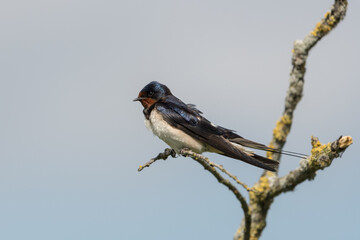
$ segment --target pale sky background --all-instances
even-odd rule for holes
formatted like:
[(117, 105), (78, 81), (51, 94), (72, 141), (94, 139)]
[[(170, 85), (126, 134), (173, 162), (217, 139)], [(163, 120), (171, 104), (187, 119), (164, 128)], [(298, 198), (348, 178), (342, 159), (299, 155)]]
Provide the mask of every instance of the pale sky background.
[[(190, 1), (113, 1), (109, 0), (15, 1), (4, 0), (0, 8), (0, 240), (25, 240), (170, 239), (232, 239), (243, 216), (239, 203), (231, 193), (197, 163), (190, 159), (180, 158), (159, 161), (139, 174), (136, 169), (167, 146), (144, 127), (141, 104), (132, 102), (142, 87), (151, 81), (156, 80), (166, 84), (175, 95), (187, 103), (194, 103), (213, 122), (236, 131), (244, 137), (267, 144), (270, 140), (275, 123), (283, 111), (285, 93), (288, 86), (291, 52), (294, 40), (303, 38), (325, 14), (333, 2), (329, 0), (277, 1), (208, 0)], [(310, 153), (310, 136), (315, 135), (324, 143), (335, 140), (341, 135), (352, 135), (355, 143), (325, 171), (319, 171), (315, 180), (298, 186), (295, 191), (279, 196), (269, 211), (267, 227), (263, 233), (263, 239), (354, 239), (360, 235), (359, 178), (360, 161), (358, 157), (360, 132), (359, 121), (359, 83), (360, 1), (350, 1), (347, 17), (331, 34), (318, 43), (309, 56), (305, 81), (304, 96), (296, 111), (292, 130), (285, 148), (292, 151)], [(261, 169), (219, 155), (207, 154), (214, 161), (221, 164), (247, 184), (253, 185), (262, 173)], [(282, 175), (297, 167), (299, 159), (283, 157), (280, 171)]]

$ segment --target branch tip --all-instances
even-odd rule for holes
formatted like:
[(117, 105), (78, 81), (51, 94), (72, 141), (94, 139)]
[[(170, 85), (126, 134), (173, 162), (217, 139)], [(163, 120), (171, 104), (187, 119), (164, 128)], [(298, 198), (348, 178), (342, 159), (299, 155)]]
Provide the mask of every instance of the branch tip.
[(338, 141), (339, 145), (339, 148), (344, 150), (353, 143), (353, 140), (351, 136), (343, 136), (345, 137), (341, 137)]

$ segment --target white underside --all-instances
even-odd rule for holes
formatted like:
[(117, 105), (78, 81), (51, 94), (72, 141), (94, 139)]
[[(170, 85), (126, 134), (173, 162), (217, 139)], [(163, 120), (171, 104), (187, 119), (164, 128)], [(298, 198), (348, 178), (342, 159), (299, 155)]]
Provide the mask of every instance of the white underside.
[[(173, 127), (166, 122), (156, 109), (153, 109), (150, 114), (149, 120), (145, 119), (145, 124), (147, 128), (153, 132), (153, 134), (157, 136), (166, 143), (173, 149), (178, 153), (180, 149), (187, 148), (197, 153), (212, 152), (220, 153), (222, 152), (210, 146), (195, 139), (189, 135), (180, 130)], [(251, 156), (253, 152), (236, 143), (228, 142), (241, 151)], [(229, 140), (224, 139), (225, 142)]]
[(145, 119), (145, 124), (147, 128), (153, 132), (153, 134), (157, 136), (166, 143), (173, 149), (177, 152), (183, 148), (188, 148), (195, 152), (200, 153), (205, 152), (203, 151), (208, 151), (207, 147), (202, 143), (180, 130), (173, 127), (166, 122), (156, 109), (153, 109), (150, 114), (149, 120)]

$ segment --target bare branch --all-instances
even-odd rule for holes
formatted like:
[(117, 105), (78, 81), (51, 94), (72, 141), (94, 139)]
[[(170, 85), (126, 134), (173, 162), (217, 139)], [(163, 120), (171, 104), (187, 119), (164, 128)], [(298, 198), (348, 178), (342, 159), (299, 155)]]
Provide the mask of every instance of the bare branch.
[[(244, 239), (250, 239), (251, 219), (250, 209), (249, 208), (245, 198), (241, 194), (238, 190), (229, 180), (222, 177), (222, 175), (215, 169), (217, 168), (226, 174), (233, 179), (239, 184), (244, 187), (248, 191), (253, 191), (247, 185), (238, 180), (236, 176), (233, 175), (222, 166), (212, 162), (207, 158), (200, 154), (198, 154), (188, 149), (180, 149), (179, 154), (185, 157), (190, 157), (199, 163), (216, 178), (219, 182), (227, 187), (235, 196), (239, 201), (243, 210), (244, 214)], [(177, 156), (174, 150), (166, 148), (163, 153), (159, 153), (157, 156), (138, 168), (138, 171), (142, 171), (144, 168), (148, 167), (156, 161), (160, 159), (165, 160), (170, 156), (175, 157)]]
[(217, 172), (214, 166), (214, 163), (212, 163), (205, 157), (200, 154), (195, 153), (192, 151), (187, 149), (183, 149), (179, 151), (179, 154), (184, 155), (182, 156), (188, 157), (188, 156), (192, 158), (199, 163), (217, 179), (219, 183), (223, 184), (224, 185), (234, 194), (241, 204), (242, 210), (243, 208), (245, 222), (244, 231), (244, 239), (248, 240), (249, 238), (250, 240), (251, 217), (249, 208), (245, 198), (244, 198), (235, 186), (227, 179), (223, 178), (219, 172)]
[(239, 180), (238, 179), (235, 175), (232, 174), (223, 167), (223, 166), (209, 161), (209, 164), (213, 166), (214, 166), (234, 180), (240, 185), (245, 188), (248, 192), (250, 191), (254, 191), (254, 190), (250, 188), (244, 183)]
[(147, 162), (143, 165), (140, 165), (138, 169), (139, 172), (143, 170), (144, 168), (148, 167), (156, 161), (162, 159), (160, 160), (165, 160), (170, 156), (175, 157), (176, 155), (175, 151), (172, 149), (166, 148), (163, 153), (159, 153), (156, 157), (152, 158), (151, 160)]

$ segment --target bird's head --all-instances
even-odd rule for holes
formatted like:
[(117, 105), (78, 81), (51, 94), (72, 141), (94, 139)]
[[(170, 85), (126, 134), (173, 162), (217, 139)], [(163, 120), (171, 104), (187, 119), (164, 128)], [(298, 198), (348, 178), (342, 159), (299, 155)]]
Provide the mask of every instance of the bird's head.
[(149, 107), (155, 103), (163, 99), (167, 96), (172, 94), (169, 88), (166, 86), (156, 81), (152, 81), (143, 88), (139, 93), (138, 97), (133, 100), (134, 101), (140, 101), (144, 108), (148, 108)]

